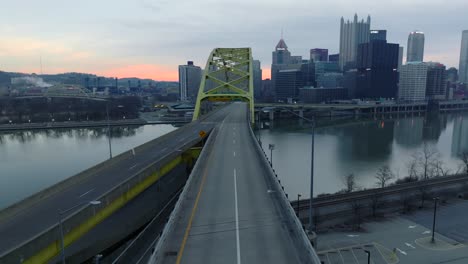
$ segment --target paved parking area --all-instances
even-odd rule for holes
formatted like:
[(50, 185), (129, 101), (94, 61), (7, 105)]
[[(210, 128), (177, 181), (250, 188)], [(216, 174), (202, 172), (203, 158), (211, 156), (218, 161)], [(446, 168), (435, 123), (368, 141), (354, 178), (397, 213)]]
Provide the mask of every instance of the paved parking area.
[(380, 264), (394, 264), (398, 263), (419, 264), (434, 264), (439, 263), (462, 264), (468, 263), (468, 249), (467, 245), (468, 237), (468, 202), (457, 201), (442, 205), (438, 217), (437, 226), (440, 233), (436, 233), (436, 242), (431, 244), (431, 233), (433, 212), (432, 207), (409, 215), (396, 216), (379, 221), (363, 223), (361, 232), (330, 232), (318, 234), (317, 251), (321, 260), (327, 264), (356, 264), (367, 263), (366, 249), (371, 253), (371, 263)]
[[(443, 235), (455, 240), (460, 243), (468, 244), (468, 201), (464, 200), (453, 200), (448, 203), (438, 206), (436, 224), (436, 228), (437, 232)], [(433, 209), (421, 210), (409, 215), (405, 215), (406, 218), (429, 229), (432, 229)], [(433, 206), (433, 204), (428, 202), (427, 207)]]

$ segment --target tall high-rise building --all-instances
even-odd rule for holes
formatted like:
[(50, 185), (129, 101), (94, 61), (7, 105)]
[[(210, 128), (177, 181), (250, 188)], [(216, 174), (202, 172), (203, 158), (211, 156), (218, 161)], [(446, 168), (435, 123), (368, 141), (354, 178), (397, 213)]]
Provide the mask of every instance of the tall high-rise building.
[(370, 30), (369, 40), (370, 42), (372, 41), (379, 40), (386, 41), (387, 31), (385, 30)]
[(294, 69), (290, 69), (278, 70), (276, 78), (277, 78), (275, 86), (276, 100), (283, 102), (291, 102), (297, 100), (299, 95), (299, 88), (304, 86), (303, 78), (304, 79), (299, 64), (298, 67)]
[(283, 38), (282, 37), (274, 49), (276, 50), (272, 52), (272, 64), (289, 64), (290, 62), (291, 54), (288, 50), (288, 48)]
[(462, 83), (468, 83), (468, 30), (464, 30), (462, 33), (461, 49), (460, 53), (459, 70), (459, 81)]
[(357, 84), (355, 92), (355, 98), (394, 98), (397, 96), (398, 86), (398, 74), (397, 70), (398, 66), (399, 44), (388, 43), (384, 40), (374, 40), (368, 43), (364, 43), (359, 45), (357, 60), (357, 67), (358, 73), (357, 80)]
[(328, 49), (315, 48), (310, 50), (310, 60), (314, 62), (324, 61), (328, 61)]
[(188, 61), (186, 65), (179, 65), (179, 97), (180, 101), (189, 101), (194, 102), (197, 96), (200, 84), (202, 75), (202, 71), (200, 67), (194, 65), (192, 61)]
[(360, 44), (369, 42), (370, 23), (372, 19), (368, 15), (366, 23), (364, 20), (358, 21), (358, 17), (356, 13), (352, 22), (348, 21), (345, 22), (343, 17), (341, 18), (340, 33), (340, 52), (339, 61), (340, 69), (343, 70), (354, 68), (357, 57), (358, 44)]
[(408, 38), (407, 53), (407, 62), (421, 62), (423, 61), (424, 49), (424, 42), (425, 40), (424, 33), (420, 31), (414, 31), (409, 34)]
[(260, 99), (262, 95), (262, 75), (261, 62), (258, 60), (253, 60), (253, 80), (254, 98), (256, 99)]
[(400, 46), (399, 48), (398, 61), (398, 71), (402, 70), (401, 69), (402, 64), (403, 66), (403, 61), (404, 47)]
[(331, 62), (339, 62), (339, 54), (330, 54), (329, 57), (328, 61), (329, 60)]
[(426, 87), (426, 99), (437, 99), (442, 100), (446, 98), (447, 81), (446, 66), (440, 63), (434, 62), (427, 62), (428, 68)]
[(447, 70), (447, 81), (451, 83), (451, 84), (457, 82), (458, 80), (458, 70), (456, 68), (452, 67), (448, 69)]
[(402, 66), (400, 74), (399, 83), (399, 89), (398, 96), (399, 100), (404, 101), (419, 101), (425, 99), (427, 82), (428, 64), (421, 62), (408, 62), (407, 64)]

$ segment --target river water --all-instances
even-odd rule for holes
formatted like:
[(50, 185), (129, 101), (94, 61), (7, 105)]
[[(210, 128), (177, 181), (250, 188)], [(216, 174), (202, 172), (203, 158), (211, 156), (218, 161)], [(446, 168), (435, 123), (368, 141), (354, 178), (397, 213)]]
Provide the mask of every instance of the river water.
[[(107, 133), (107, 128), (82, 128), (78, 129), (59, 129), (5, 132), (0, 132), (0, 209), (5, 207), (43, 189), (84, 170), (109, 158), (109, 149)], [(112, 154), (115, 156), (119, 154), (176, 129), (173, 125), (147, 125), (137, 127), (133, 126), (117, 127), (112, 127)]]
[[(315, 136), (314, 183), (314, 196), (325, 193), (333, 193), (345, 188), (344, 177), (352, 172), (355, 176), (359, 188), (371, 188), (376, 186), (375, 174), (380, 166), (387, 165), (391, 168), (396, 178), (408, 176), (407, 163), (414, 158), (415, 153), (421, 152), (425, 143), (430, 148), (437, 150), (438, 160), (443, 161), (444, 167), (452, 172), (458, 171), (461, 167), (460, 154), (464, 151), (468, 151), (468, 113), (455, 113), (380, 120), (353, 120), (319, 121)], [(260, 139), (266, 152), (270, 157), (269, 144), (276, 144), (273, 153), (273, 166), (291, 199), (297, 199), (297, 195), (301, 194), (303, 198), (308, 198), (310, 193), (311, 133), (310, 125), (296, 120), (283, 121), (275, 120), (273, 124), (263, 123), (263, 127), (260, 131)]]
[[(425, 117), (414, 117), (380, 120), (321, 120), (316, 130), (315, 145), (315, 183), (314, 194), (332, 193), (344, 188), (343, 177), (354, 172), (359, 188), (368, 188), (376, 185), (375, 173), (380, 166), (388, 165), (399, 178), (407, 175), (406, 164), (413, 154), (421, 150), (424, 142), (436, 148), (445, 166), (455, 172), (461, 165), (458, 156), (463, 151), (468, 151), (468, 113), (434, 115)], [(82, 128), (78, 129), (62, 129), (8, 132), (0, 133), (0, 209), (5, 207), (49, 186), (107, 159), (109, 154), (106, 128)], [(309, 126), (296, 120), (276, 120), (274, 124), (263, 123), (263, 128), (259, 132), (264, 148), (268, 150), (268, 144), (275, 144), (273, 155), (273, 165), (292, 200), (300, 193), (304, 199), (309, 196), (310, 173), (311, 135)], [(137, 127), (112, 127), (112, 146), (114, 156), (176, 129), (170, 125), (148, 125)]]

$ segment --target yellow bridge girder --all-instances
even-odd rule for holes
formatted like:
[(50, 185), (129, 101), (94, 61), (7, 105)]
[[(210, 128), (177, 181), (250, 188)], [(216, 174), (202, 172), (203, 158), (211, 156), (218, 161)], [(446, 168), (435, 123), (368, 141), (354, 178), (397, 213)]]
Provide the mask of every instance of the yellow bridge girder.
[(202, 78), (196, 102), (193, 120), (197, 120), (201, 113), (202, 103), (207, 101), (216, 102), (243, 101), (249, 103), (251, 122), (254, 122), (254, 108), (253, 85), (253, 69), (251, 48), (215, 48), (210, 54), (205, 67)]

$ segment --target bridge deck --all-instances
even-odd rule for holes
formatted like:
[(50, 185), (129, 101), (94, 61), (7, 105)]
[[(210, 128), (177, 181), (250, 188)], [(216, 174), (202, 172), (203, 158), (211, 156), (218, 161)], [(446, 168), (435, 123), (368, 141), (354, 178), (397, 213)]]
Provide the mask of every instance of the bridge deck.
[[(7, 239), (0, 239), (0, 259), (11, 250), (36, 236), (45, 230), (57, 224), (59, 211), (87, 201), (93, 200), (99, 197), (115, 186), (124, 181), (159, 158), (177, 150), (183, 146), (193, 141), (199, 137), (198, 132), (201, 130), (210, 130), (218, 121), (225, 117), (225, 111), (219, 111), (207, 119), (201, 122), (180, 128), (170, 139), (162, 142), (157, 141), (148, 147), (142, 149), (133, 156), (124, 157), (117, 162), (109, 161), (109, 165), (104, 166), (99, 170), (91, 172), (92, 174), (74, 185), (59, 191), (44, 198), (39, 199), (11, 217), (4, 218), (0, 218), (0, 238), (9, 238)], [(83, 207), (79, 207), (69, 211), (64, 217), (73, 213)], [(42, 177), (41, 172), (37, 172), (37, 177)], [(92, 244), (93, 241), (86, 241)]]
[(281, 212), (274, 189), (267, 177), (271, 177), (260, 165), (263, 158), (256, 152), (246, 119), (246, 106), (235, 102), (229, 109), (230, 114), (224, 120), (220, 126), (207, 158), (201, 161), (200, 173), (187, 191), (186, 201), (181, 204), (181, 214), (174, 224), (174, 228), (159, 251), (162, 256), (158, 263), (291, 263), (300, 263), (299, 254), (295, 247), (284, 217), (285, 212)]

